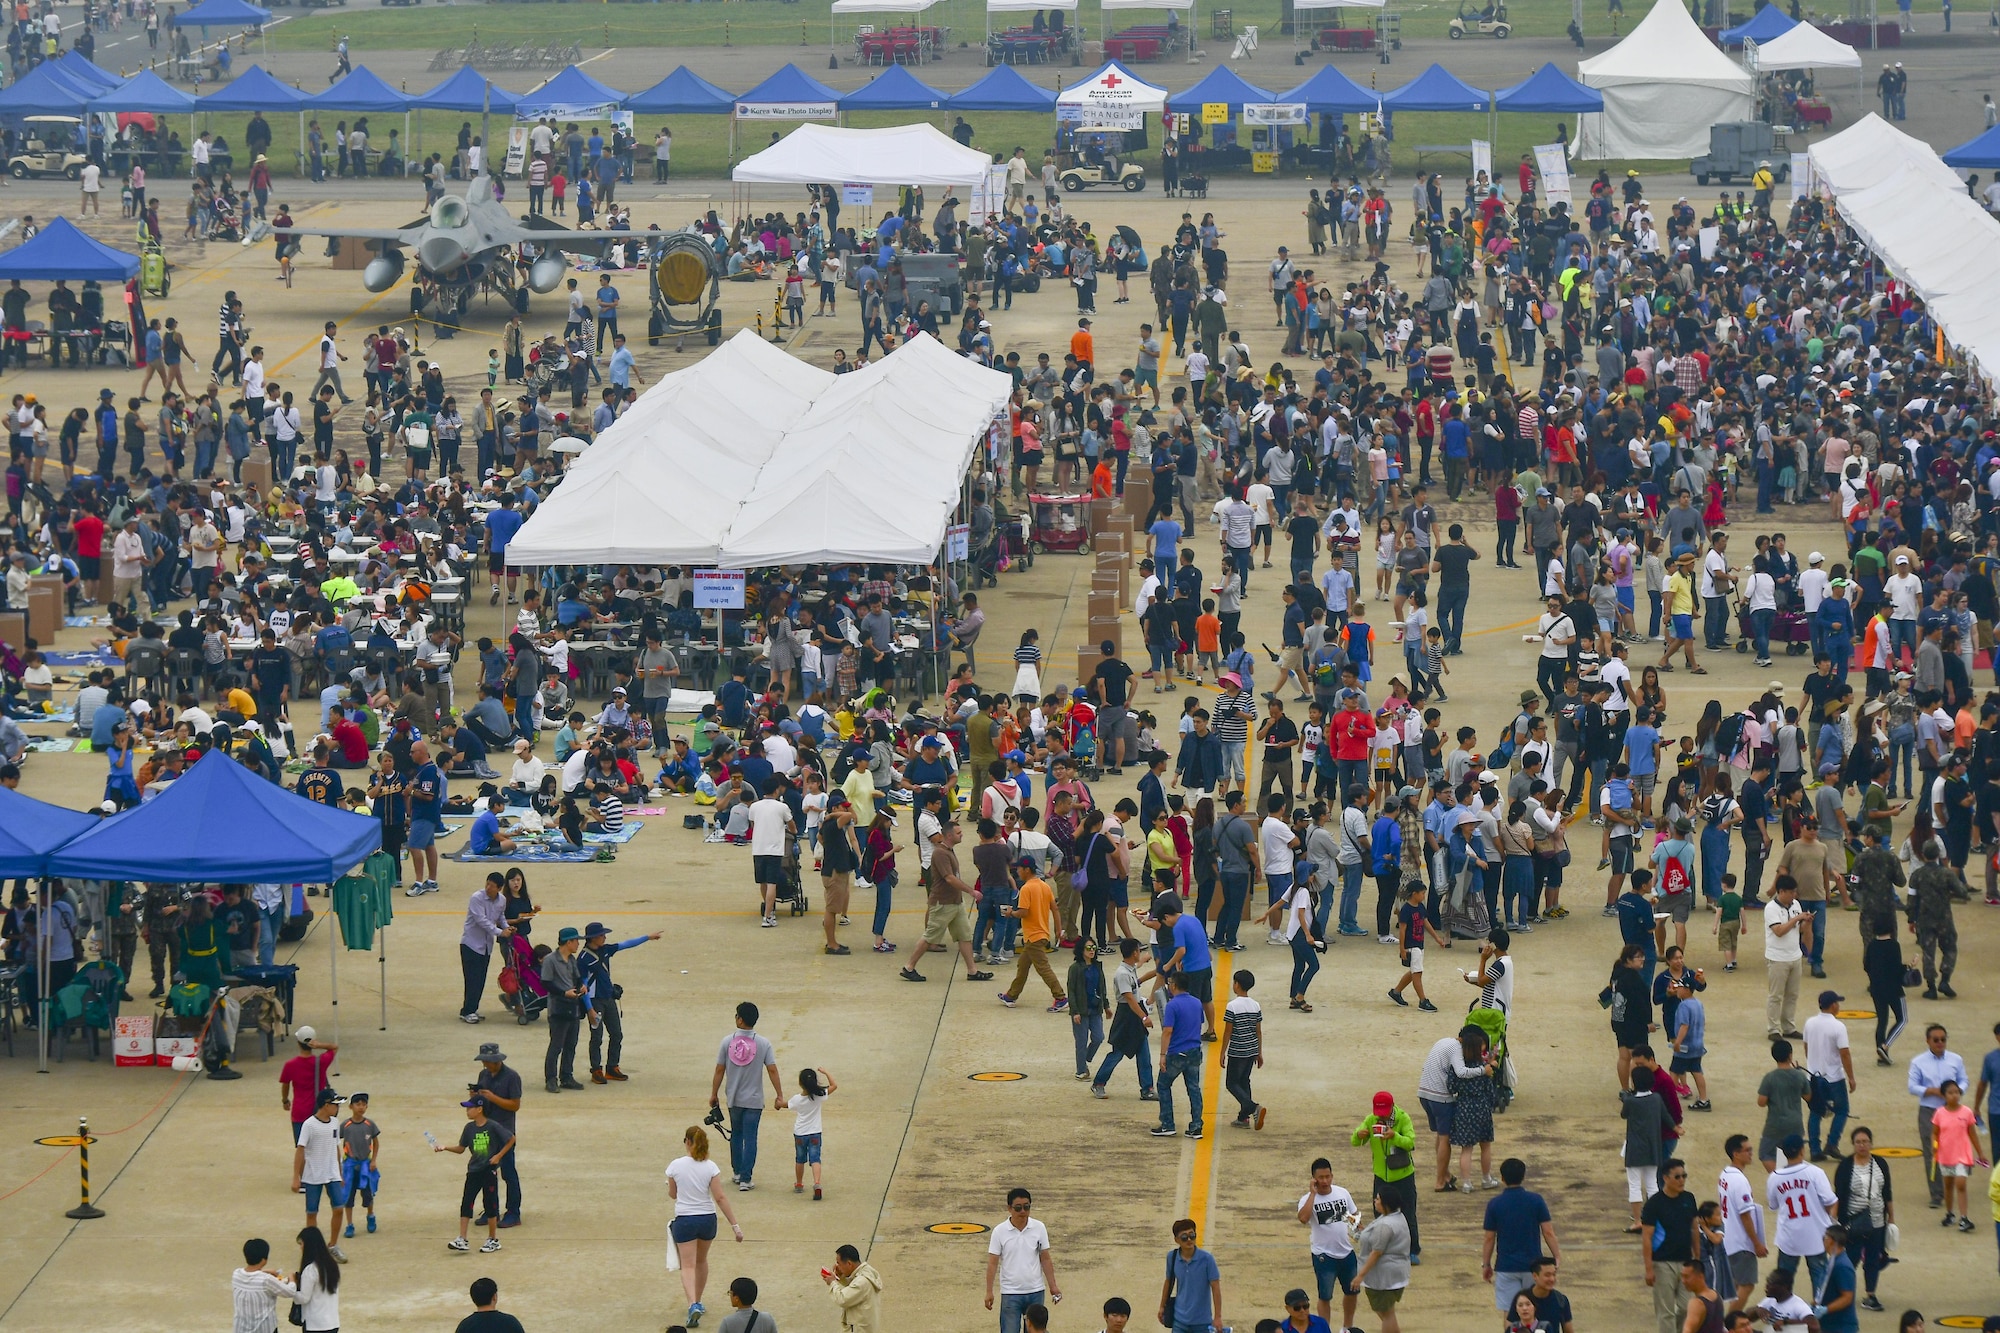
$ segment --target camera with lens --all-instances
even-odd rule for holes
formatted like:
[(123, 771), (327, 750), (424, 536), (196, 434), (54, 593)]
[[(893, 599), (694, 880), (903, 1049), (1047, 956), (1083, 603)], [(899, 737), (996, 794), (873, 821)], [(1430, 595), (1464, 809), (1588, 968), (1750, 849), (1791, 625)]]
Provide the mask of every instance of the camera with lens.
[(703, 1119), (703, 1124), (709, 1126), (726, 1141), (730, 1141), (731, 1135), (726, 1125), (726, 1119), (724, 1111), (718, 1106), (711, 1106)]

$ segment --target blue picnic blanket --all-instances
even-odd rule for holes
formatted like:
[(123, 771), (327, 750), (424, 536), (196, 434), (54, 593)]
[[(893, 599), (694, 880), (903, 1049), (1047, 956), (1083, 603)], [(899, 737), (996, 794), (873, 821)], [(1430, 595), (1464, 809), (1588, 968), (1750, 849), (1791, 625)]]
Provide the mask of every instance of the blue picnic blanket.
[(587, 844), (601, 844), (614, 845), (629, 842), (644, 826), (644, 822), (637, 820), (627, 820), (617, 833), (609, 834), (585, 831), (584, 837)]
[(598, 852), (591, 848), (575, 849), (544, 844), (529, 844), (512, 853), (473, 854), (468, 850), (459, 853), (450, 859), (462, 862), (559, 863), (588, 863), (597, 860)]
[(108, 649), (95, 649), (83, 652), (44, 651), (45, 664), (52, 668), (63, 667), (118, 667), (123, 660)]

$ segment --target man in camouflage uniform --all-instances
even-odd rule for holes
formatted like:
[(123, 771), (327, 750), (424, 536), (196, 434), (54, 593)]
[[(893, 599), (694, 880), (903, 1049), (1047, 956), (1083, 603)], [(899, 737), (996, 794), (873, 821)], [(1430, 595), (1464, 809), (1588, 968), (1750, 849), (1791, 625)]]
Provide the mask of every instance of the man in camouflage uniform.
[(1906, 884), (1900, 859), (1885, 848), (1886, 837), (1877, 824), (1869, 821), (1861, 826), (1862, 850), (1856, 855), (1849, 873), (1849, 891), (1859, 905), (1859, 926), (1865, 951), (1878, 918), (1892, 916), (1897, 906), (1896, 889)]
[(132, 1001), (129, 989), (135, 958), (143, 906), (139, 888), (130, 882), (112, 881), (106, 885), (106, 908), (108, 920), (108, 943), (101, 950), (104, 957), (115, 964), (126, 978), (128, 989), (121, 994), (121, 1000)]
[(140, 917), (148, 944), (153, 985), (150, 997), (157, 998), (165, 995), (167, 986), (180, 964), (179, 926), (181, 917), (180, 899), (172, 886), (165, 884), (148, 884), (141, 900)]
[(1939, 861), (1940, 849), (1934, 839), (1922, 846), (1924, 862), (1909, 878), (1910, 895), (1905, 908), (1917, 936), (1926, 988), (1922, 996), (1927, 999), (1956, 996), (1949, 982), (1956, 965), (1957, 937), (1952, 911), (1952, 897), (1961, 885), (1957, 875)]

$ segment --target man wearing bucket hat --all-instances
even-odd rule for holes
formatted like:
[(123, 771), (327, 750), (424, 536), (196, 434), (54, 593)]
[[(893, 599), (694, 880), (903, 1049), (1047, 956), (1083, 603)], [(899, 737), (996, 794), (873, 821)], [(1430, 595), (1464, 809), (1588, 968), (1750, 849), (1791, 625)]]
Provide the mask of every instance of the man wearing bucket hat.
[[(516, 1133), (516, 1118), (522, 1101), (523, 1081), (519, 1072), (506, 1065), (507, 1057), (496, 1041), (481, 1044), (476, 1059), (483, 1068), (470, 1088), (470, 1096), (484, 1102), (489, 1119), (511, 1133)], [(518, 1173), (518, 1151), (510, 1151), (498, 1164), (505, 1191), (505, 1206), (498, 1223), (499, 1228), (508, 1228), (520, 1225), (521, 1185)], [(483, 1225), (487, 1218), (482, 1216), (476, 1220)]]

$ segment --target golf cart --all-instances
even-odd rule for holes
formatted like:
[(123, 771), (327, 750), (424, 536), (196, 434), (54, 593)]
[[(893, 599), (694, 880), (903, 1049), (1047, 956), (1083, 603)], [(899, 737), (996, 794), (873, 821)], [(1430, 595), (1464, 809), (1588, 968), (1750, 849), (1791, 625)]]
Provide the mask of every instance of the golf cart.
[(16, 180), (58, 175), (70, 180), (77, 180), (88, 159), (83, 154), (73, 151), (70, 145), (75, 137), (75, 129), (45, 129), (41, 126), (79, 127), (81, 122), (77, 118), (57, 115), (36, 115), (24, 118), (30, 126), (26, 143), (22, 151), (9, 158), (7, 165), (8, 174)]
[(1507, 17), (1506, 5), (1495, 0), (1480, 8), (1469, 8), (1466, 0), (1459, 0), (1457, 15), (1449, 22), (1448, 35), (1453, 40), (1460, 40), (1470, 32), (1502, 39), (1509, 38), (1512, 29)]

